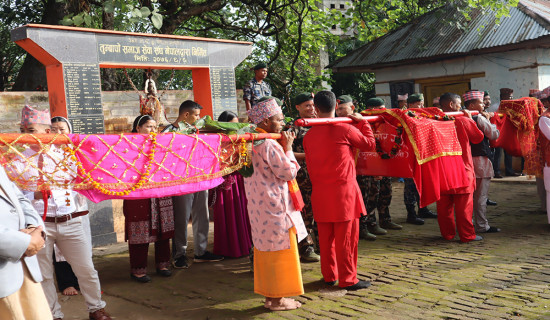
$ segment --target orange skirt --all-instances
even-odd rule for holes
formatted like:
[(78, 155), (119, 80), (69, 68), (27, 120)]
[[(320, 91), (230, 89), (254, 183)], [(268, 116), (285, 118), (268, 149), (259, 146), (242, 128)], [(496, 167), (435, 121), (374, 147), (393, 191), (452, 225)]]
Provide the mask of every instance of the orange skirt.
[(293, 296), (297, 296), (304, 293), (297, 243), (296, 230), (293, 226), (289, 231), (290, 243), (290, 248), (278, 251), (260, 251), (254, 248), (254, 292), (267, 297), (274, 298)]

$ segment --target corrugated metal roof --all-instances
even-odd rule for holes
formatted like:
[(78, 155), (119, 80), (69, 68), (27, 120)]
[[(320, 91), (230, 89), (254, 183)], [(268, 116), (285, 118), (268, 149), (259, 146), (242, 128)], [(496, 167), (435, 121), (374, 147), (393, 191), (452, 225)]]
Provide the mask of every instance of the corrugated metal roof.
[(446, 7), (428, 13), (388, 34), (369, 43), (357, 49), (346, 56), (332, 63), (331, 67), (337, 72), (345, 68), (349, 69), (360, 67), (364, 69), (395, 65), (420, 59), (436, 59), (451, 56), (466, 55), (470, 53), (500, 47), (504, 50), (509, 46), (536, 39), (545, 38), (545, 42), (550, 43), (550, 2), (539, 0), (521, 0), (518, 6), (510, 9), (510, 16), (501, 18), (500, 24), (497, 24), (497, 18), (493, 11), (479, 9), (473, 10), (470, 14), (471, 19), (467, 24), (467, 30), (459, 30), (456, 25), (448, 23), (456, 18), (451, 7)]

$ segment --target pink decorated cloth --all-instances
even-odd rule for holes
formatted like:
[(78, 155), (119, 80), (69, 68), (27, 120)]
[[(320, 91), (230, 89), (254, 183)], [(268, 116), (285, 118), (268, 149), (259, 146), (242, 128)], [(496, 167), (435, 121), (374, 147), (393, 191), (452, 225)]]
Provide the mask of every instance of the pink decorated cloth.
[[(237, 169), (224, 164), (224, 151), (221, 147), (222, 138), (219, 134), (203, 135), (185, 135), (173, 133), (157, 134), (157, 145), (149, 176), (141, 187), (124, 196), (118, 196), (105, 194), (92, 187), (90, 181), (79, 171), (74, 185), (84, 187), (75, 189), (92, 201), (97, 202), (109, 199), (136, 199), (164, 197), (192, 193), (213, 188), (224, 182), (222, 176)], [(112, 191), (119, 191), (130, 190), (140, 179), (147, 169), (152, 146), (150, 135), (136, 134), (112, 135), (78, 135), (74, 134), (69, 136), (72, 141), (76, 156), (86, 173), (90, 173), (92, 179), (105, 189)]]

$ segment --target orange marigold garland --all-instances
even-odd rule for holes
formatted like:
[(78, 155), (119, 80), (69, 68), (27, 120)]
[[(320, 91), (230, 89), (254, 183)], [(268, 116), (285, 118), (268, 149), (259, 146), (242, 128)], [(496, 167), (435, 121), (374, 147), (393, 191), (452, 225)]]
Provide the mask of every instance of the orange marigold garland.
[(241, 141), (241, 145), (240, 154), (241, 158), (244, 158), (243, 166), (248, 166), (248, 161), (247, 163), (248, 157), (247, 141), (246, 139), (242, 138)]
[(150, 175), (155, 156), (157, 143), (156, 136), (157, 138), (157, 132), (151, 132), (150, 134), (152, 147), (148, 157), (149, 160), (147, 164), (145, 173), (142, 174), (140, 178), (130, 189), (122, 191), (113, 191), (102, 187), (100, 183), (94, 180), (90, 173), (86, 173), (82, 165), (78, 160), (76, 156), (76, 151), (68, 147), (64, 150), (70, 154), (73, 161), (75, 161), (78, 170), (95, 189), (107, 195), (121, 196), (125, 196), (138, 189), (142, 187)]

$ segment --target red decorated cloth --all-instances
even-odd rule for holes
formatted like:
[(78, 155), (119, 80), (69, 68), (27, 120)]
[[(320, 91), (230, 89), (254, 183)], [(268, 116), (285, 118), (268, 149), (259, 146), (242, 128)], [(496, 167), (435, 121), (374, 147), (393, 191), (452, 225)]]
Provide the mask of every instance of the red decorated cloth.
[(400, 125), (403, 129), (403, 143), (397, 152), (388, 159), (382, 159), (377, 152), (360, 152), (357, 157), (357, 173), (363, 175), (379, 175), (409, 178), (414, 178), (420, 197), (420, 205), (425, 206), (438, 200), (441, 193), (451, 193), (455, 190), (465, 188), (469, 183), (462, 156), (462, 149), (457, 136), (454, 121), (440, 121), (444, 119), (449, 120), (439, 108), (408, 109), (407, 110), (389, 109), (367, 110), (361, 113), (365, 115), (379, 115), (383, 120), (383, 124), (373, 124), (375, 137), (379, 139), (382, 151), (389, 154), (397, 136), (397, 129)]
[(378, 115), (382, 117), (385, 122), (395, 126), (401, 125), (404, 129), (413, 151), (418, 164), (422, 164), (439, 157), (451, 155), (461, 155), (462, 150), (458, 141), (453, 121), (436, 121), (444, 119), (445, 115), (439, 108), (422, 108), (405, 110), (397, 109), (386, 109), (368, 110), (361, 112), (366, 115)]
[(541, 176), (542, 171), (542, 167), (540, 155), (540, 147), (538, 143), (538, 138), (539, 132), (538, 125), (538, 121), (543, 109), (543, 105), (538, 99), (530, 97), (526, 97), (518, 99), (501, 101), (499, 108), (499, 113), (503, 114), (503, 117), (496, 116), (491, 118), (491, 122), (495, 124), (500, 131), (500, 135), (498, 139), (491, 142), (491, 147), (502, 147), (508, 154), (525, 158), (525, 172), (530, 175), (537, 175)]

